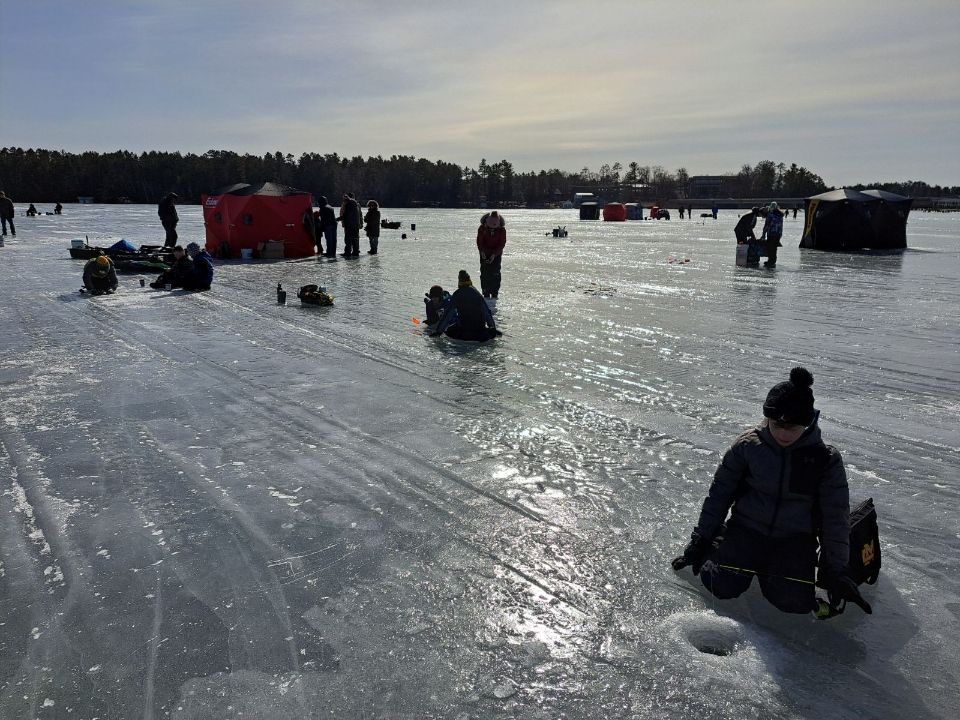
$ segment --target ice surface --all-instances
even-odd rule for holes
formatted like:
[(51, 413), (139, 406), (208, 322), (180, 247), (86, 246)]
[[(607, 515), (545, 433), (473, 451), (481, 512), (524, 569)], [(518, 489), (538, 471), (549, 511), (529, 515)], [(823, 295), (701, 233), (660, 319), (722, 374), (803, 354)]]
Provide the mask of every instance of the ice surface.
[[(71, 238), (161, 242), (155, 206), (66, 206), (63, 217), (19, 218), (19, 235), (0, 250), (0, 717), (142, 718), (954, 718), (960, 714), (960, 522), (957, 514), (960, 392), (960, 217), (914, 212), (909, 227), (910, 251), (892, 256), (799, 252), (800, 220), (790, 219), (776, 271), (735, 268), (732, 230), (737, 213), (721, 212), (718, 221), (576, 222), (572, 211), (510, 211), (498, 322), (505, 335), (486, 347), (431, 340), (410, 319), (423, 316), (422, 294), (435, 282), (453, 290), (459, 268), (478, 274), (474, 235), (481, 211), (390, 210), (406, 227), (381, 235), (380, 254), (355, 260), (217, 264), (214, 289), (206, 294), (153, 291), (126, 275), (117, 296), (91, 298), (79, 295), (81, 263), (67, 257)], [(723, 603), (704, 596), (688, 572), (675, 576), (668, 562), (684, 544), (721, 451), (758, 417), (764, 392), (799, 362), (813, 370), (824, 435), (844, 452), (854, 501), (872, 495), (879, 507), (885, 564), (879, 584), (864, 591), (876, 611), (869, 619), (855, 608), (828, 622), (779, 615), (754, 594)], [(301, 308), (292, 291), (306, 283), (324, 284), (336, 299), (333, 308)], [(181, 241), (203, 240), (200, 208), (181, 207)], [(275, 304), (277, 281), (290, 291), (286, 307)], [(544, 235), (561, 223), (571, 231), (565, 240)]]

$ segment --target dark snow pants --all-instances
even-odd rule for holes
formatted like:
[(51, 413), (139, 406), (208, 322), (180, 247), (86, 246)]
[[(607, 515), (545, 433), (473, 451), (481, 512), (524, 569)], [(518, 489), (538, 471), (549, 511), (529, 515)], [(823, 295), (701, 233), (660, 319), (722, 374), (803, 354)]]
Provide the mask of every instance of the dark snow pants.
[(766, 265), (775, 267), (777, 259), (777, 250), (781, 245), (780, 240), (782, 235), (768, 235), (766, 247), (767, 259)]
[(0, 219), (2, 222), (2, 234), (7, 236), (7, 225), (9, 222), (10, 231), (14, 237), (16, 234), (13, 217), (5, 217)]
[(727, 527), (718, 548), (711, 553), (700, 572), (701, 581), (712, 594), (721, 599), (735, 598), (747, 590), (754, 576), (758, 577), (762, 594), (767, 600), (781, 611), (791, 613), (809, 613), (817, 608), (814, 585), (818, 543), (813, 535), (804, 535), (785, 538), (772, 538), (737, 525), (732, 521)]
[(359, 228), (344, 228), (344, 256), (355, 256), (359, 255)]
[(176, 246), (178, 238), (178, 234), (176, 230), (177, 221), (162, 220), (162, 224), (165, 231), (165, 240), (164, 247), (172, 247)]
[(501, 266), (502, 256), (495, 257), (495, 259), (488, 263), (481, 261), (480, 266), (480, 273), (481, 291), (484, 297), (497, 297), (501, 283)]
[[(336, 257), (337, 241), (337, 224), (326, 226), (323, 231), (323, 235), (326, 246), (325, 257)], [(318, 237), (318, 252), (319, 250), (319, 243), (320, 241)]]

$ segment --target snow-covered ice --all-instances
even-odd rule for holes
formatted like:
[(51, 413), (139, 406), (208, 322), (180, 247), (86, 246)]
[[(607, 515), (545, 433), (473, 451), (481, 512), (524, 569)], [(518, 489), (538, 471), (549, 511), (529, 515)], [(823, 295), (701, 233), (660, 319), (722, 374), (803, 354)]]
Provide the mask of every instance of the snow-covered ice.
[[(789, 219), (776, 271), (735, 268), (731, 211), (714, 221), (577, 222), (572, 211), (506, 211), (508, 241), (497, 320), (506, 335), (486, 347), (466, 347), (427, 338), (410, 318), (423, 316), (422, 294), (435, 282), (453, 290), (460, 267), (478, 275), (474, 236), (481, 211), (390, 210), (406, 227), (382, 233), (380, 255), (355, 260), (217, 264), (214, 289), (205, 294), (153, 291), (126, 275), (116, 296), (91, 298), (79, 294), (81, 262), (68, 259), (69, 240), (85, 236), (157, 243), (163, 237), (154, 206), (66, 206), (63, 217), (17, 218), (19, 235), (0, 250), (0, 718), (856, 718), (953, 718), (960, 715), (960, 523), (957, 506), (960, 459), (960, 216), (913, 212), (903, 255), (842, 255), (797, 250), (802, 220)], [(823, 432), (845, 455), (853, 500), (874, 497), (880, 514), (884, 566), (879, 583), (864, 590), (876, 613), (868, 618), (855, 608), (829, 622), (779, 615), (755, 593), (724, 603), (705, 596), (688, 571), (676, 576), (668, 564), (685, 543), (720, 454), (740, 431), (758, 420), (763, 395), (800, 362), (812, 370)], [(307, 282), (324, 285), (336, 297), (333, 308), (300, 308), (294, 290)], [(203, 240), (200, 208), (181, 206), (180, 241)], [(289, 291), (287, 306), (276, 304), (277, 281)], [(570, 228), (566, 239), (544, 236), (558, 224)]]

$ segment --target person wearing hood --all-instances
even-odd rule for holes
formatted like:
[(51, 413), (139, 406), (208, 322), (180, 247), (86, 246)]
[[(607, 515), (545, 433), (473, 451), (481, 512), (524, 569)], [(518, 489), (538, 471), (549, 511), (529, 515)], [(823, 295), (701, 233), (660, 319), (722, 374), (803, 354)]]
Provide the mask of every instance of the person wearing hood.
[(195, 242), (191, 242), (186, 247), (186, 251), (193, 263), (193, 271), (192, 275), (185, 278), (183, 284), (183, 288), (187, 290), (209, 290), (212, 284), (214, 272), (212, 262), (212, 257)]
[(856, 603), (867, 613), (872, 612), (849, 574), (849, 492), (841, 453), (822, 441), (812, 391), (813, 375), (803, 367), (795, 367), (787, 380), (770, 389), (763, 406), (764, 419), (758, 426), (740, 435), (726, 452), (716, 472), (689, 543), (682, 555), (671, 562), (677, 572), (688, 565), (715, 597), (726, 600), (741, 595), (757, 576), (763, 596), (783, 613), (809, 613), (823, 610), (815, 594), (815, 583), (828, 590), (831, 606), (846, 600)]
[(767, 260), (764, 264), (764, 267), (773, 268), (776, 266), (777, 256), (777, 250), (781, 245), (780, 241), (783, 231), (783, 213), (780, 211), (776, 202), (771, 202), (768, 209), (760, 240), (766, 242)]
[(501, 334), (497, 329), (490, 310), (484, 298), (474, 287), (468, 273), (464, 270), (460, 270), (458, 276), (458, 288), (451, 296), (450, 307), (443, 315), (434, 331), (429, 334), (434, 337), (444, 334), (455, 339), (480, 342), (484, 342)]
[(164, 246), (173, 248), (177, 243), (178, 235), (176, 229), (179, 219), (175, 204), (178, 196), (175, 192), (170, 192), (162, 199), (158, 205), (158, 215), (166, 234)]
[(369, 246), (368, 254), (377, 254), (381, 227), (381, 215), (378, 202), (375, 200), (369, 200), (367, 204), (368, 210), (364, 218), (365, 228), (365, 232), (368, 238)]
[(34, 204), (30, 203), (28, 208), (25, 214), (29, 217), (36, 217), (39, 213)]
[(501, 215), (495, 210), (482, 216), (477, 235), (477, 245), (480, 256), (481, 289), (484, 298), (497, 298), (501, 282), (501, 260), (506, 241), (505, 223)]
[(325, 257), (336, 259), (337, 237), (337, 222), (336, 211), (328, 202), (327, 196), (320, 196), (318, 199), (319, 205), (317, 225), (319, 230), (317, 239), (318, 253), (321, 251), (320, 242), (320, 235), (322, 234), (325, 244), (326, 249), (324, 253)]
[(344, 232), (344, 248), (343, 257), (359, 257), (359, 235), (360, 229), (363, 225), (363, 214), (359, 204), (352, 193), (344, 193), (340, 216), (336, 219), (343, 224)]
[(86, 289), (93, 295), (110, 294), (116, 291), (118, 284), (118, 280), (112, 260), (104, 254), (100, 254), (91, 259), (85, 264), (83, 272), (83, 282)]

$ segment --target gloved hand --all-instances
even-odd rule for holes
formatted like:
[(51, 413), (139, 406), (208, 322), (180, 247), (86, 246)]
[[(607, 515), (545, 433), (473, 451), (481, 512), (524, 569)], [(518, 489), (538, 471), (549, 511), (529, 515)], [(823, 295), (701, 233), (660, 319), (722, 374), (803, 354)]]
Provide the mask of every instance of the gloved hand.
[(834, 606), (838, 605), (843, 601), (848, 601), (858, 605), (866, 614), (872, 614), (872, 609), (868, 602), (864, 599), (860, 593), (856, 582), (846, 574), (841, 574), (829, 579), (826, 584), (826, 588), (828, 593), (830, 604)]
[(710, 549), (711, 545), (709, 541), (703, 537), (695, 530), (691, 535), (691, 540), (680, 557), (674, 559), (671, 563), (674, 570), (678, 571), (688, 566), (692, 566), (694, 575), (698, 575)]

